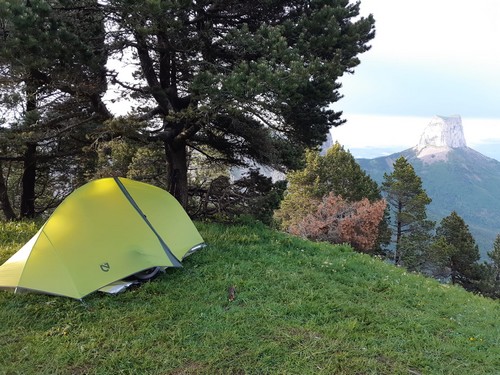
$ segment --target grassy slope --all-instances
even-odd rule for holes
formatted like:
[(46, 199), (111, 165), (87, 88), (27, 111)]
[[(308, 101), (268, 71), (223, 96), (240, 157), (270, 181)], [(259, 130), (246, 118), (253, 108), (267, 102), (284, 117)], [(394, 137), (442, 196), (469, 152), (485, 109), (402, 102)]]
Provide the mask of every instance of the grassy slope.
[[(183, 269), (171, 270), (153, 281), (114, 297), (97, 293), (87, 296), (84, 303), (71, 299), (39, 295), (15, 295), (0, 291), (0, 373), (43, 374), (338, 374), (498, 374), (500, 370), (500, 303), (472, 295), (458, 288), (441, 285), (432, 280), (411, 274), (364, 255), (353, 253), (349, 248), (312, 243), (259, 227), (198, 224), (209, 247), (185, 260)], [(0, 251), (0, 261), (4, 261), (16, 246), (4, 238)], [(236, 286), (237, 293), (234, 302), (227, 301), (228, 286)]]

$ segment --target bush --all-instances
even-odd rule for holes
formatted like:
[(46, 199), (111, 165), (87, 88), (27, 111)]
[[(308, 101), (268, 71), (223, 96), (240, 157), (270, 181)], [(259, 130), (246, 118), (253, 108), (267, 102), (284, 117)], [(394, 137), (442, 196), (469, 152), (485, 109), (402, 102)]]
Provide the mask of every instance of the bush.
[(379, 229), (379, 225), (383, 218), (386, 205), (385, 200), (379, 200), (372, 203), (366, 198), (355, 202), (348, 202), (341, 197), (331, 193), (325, 197), (314, 212), (304, 217), (302, 221), (290, 227), (290, 233), (302, 236), (312, 240), (321, 241), (326, 241), (334, 244), (345, 243), (351, 244), (356, 250), (364, 252), (370, 252), (374, 247), (377, 241)]
[(191, 192), (191, 203), (190, 212), (191, 216), (200, 219), (214, 219), (218, 221), (232, 221), (242, 216), (251, 217), (268, 225), (272, 223), (274, 210), (278, 208), (283, 196), (286, 186), (286, 181), (278, 181), (273, 183), (271, 178), (261, 175), (258, 170), (250, 169), (242, 178), (232, 183), (228, 176), (220, 176), (211, 181), (207, 189), (199, 188)]

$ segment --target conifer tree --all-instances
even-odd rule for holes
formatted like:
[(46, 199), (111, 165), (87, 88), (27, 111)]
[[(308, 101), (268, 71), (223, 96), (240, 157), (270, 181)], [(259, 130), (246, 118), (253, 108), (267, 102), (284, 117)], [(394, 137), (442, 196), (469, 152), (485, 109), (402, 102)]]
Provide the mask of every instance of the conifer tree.
[(411, 271), (416, 271), (426, 273), (428, 273), (430, 268), (432, 268), (432, 262), (429, 261), (429, 252), (433, 244), (434, 238), (432, 231), (434, 227), (434, 222), (427, 220), (419, 226), (415, 226), (413, 231), (402, 236), (399, 246), (399, 254), (404, 267)]
[(350, 152), (345, 150), (337, 141), (322, 157), (318, 151), (310, 150), (306, 151), (304, 169), (290, 172), (287, 176), (288, 182), (288, 187), (286, 195), (277, 214), (277, 218), (281, 221), (282, 228), (286, 230), (292, 225), (298, 224), (305, 216), (315, 211), (323, 198), (331, 193), (341, 197), (348, 202), (355, 202), (367, 198), (371, 203), (382, 198), (378, 184), (363, 171)]
[(2, 47), (0, 51), (0, 109), (4, 126), (0, 128), (0, 161), (5, 162), (5, 166), (0, 168), (0, 189), (4, 192), (1, 207), (6, 218), (12, 219), (17, 216), (13, 208), (10, 191), (19, 189), (19, 217), (33, 217), (39, 212), (56, 205), (61, 198), (75, 187), (79, 163), (84, 164), (83, 148), (89, 144), (88, 134), (110, 115), (100, 99), (107, 87), (106, 70), (105, 33), (102, 14), (97, 0), (17, 1), (0, 1), (0, 31)]
[(493, 249), (489, 252), (487, 254), (491, 260), (492, 262), (491, 266), (493, 271), (493, 277), (495, 281), (500, 283), (500, 234), (498, 234), (495, 239), (493, 246)]
[(478, 247), (470, 231), (468, 226), (460, 216), (454, 210), (450, 215), (442, 219), (439, 225), (436, 229), (436, 241), (437, 245), (433, 246), (434, 253), (433, 257), (441, 267), (446, 268), (452, 283), (461, 285), (469, 289), (474, 281), (478, 279), (477, 270), (477, 262), (480, 258)]
[[(131, 118), (139, 125), (133, 135), (142, 141), (163, 147), (169, 191), (186, 207), (188, 192), (188, 166), (190, 151), (198, 150), (209, 159), (217, 159), (235, 166), (249, 166), (253, 162), (283, 170), (296, 167), (306, 148), (321, 145), (330, 127), (342, 124), (341, 112), (331, 106), (341, 98), (339, 78), (347, 73), (352, 73), (360, 62), (359, 55), (367, 51), (375, 33), (373, 16), (360, 17), (360, 2), (322, 0), (222, 1), (155, 1), (39, 0), (34, 1), (0, 0), (0, 36), (14, 48), (3, 49), (18, 55), (0, 55), (0, 73), (20, 73), (16, 80), (24, 86), (15, 88), (17, 96), (24, 96), (23, 89), (28, 88), (27, 96), (47, 88), (47, 94), (89, 100), (77, 114), (94, 116), (99, 121), (109, 120), (110, 115), (101, 99), (107, 83), (113, 83), (119, 97), (127, 102)], [(123, 62), (130, 76), (106, 64), (106, 59)], [(30, 154), (22, 157), (27, 160), (38, 152), (40, 143), (28, 144)], [(31, 117), (24, 122), (29, 128), (39, 125), (38, 118)], [(38, 117), (42, 102), (38, 102), (31, 112)], [(14, 62), (21, 72), (11, 70)], [(123, 133), (122, 128), (109, 136)]]
[(369, 49), (368, 43), (374, 36), (373, 16), (359, 17), (359, 2), (320, 0), (295, 1), (289, 0), (255, 1), (146, 1), (118, 0), (102, 4), (110, 22), (109, 51), (120, 58), (125, 50), (131, 51), (129, 67), (134, 67), (135, 82), (122, 81), (117, 71), (114, 79), (123, 95), (140, 101), (136, 116), (145, 121), (143, 132), (150, 135), (149, 140), (164, 145), (170, 191), (185, 207), (187, 199), (187, 173), (189, 149), (202, 150), (207, 157), (221, 157), (230, 165), (246, 165), (251, 161), (279, 169), (295, 168), (305, 148), (321, 145), (329, 128), (342, 124), (341, 113), (333, 110), (331, 104), (340, 99), (338, 79), (359, 64), (358, 55)]
[(493, 244), (493, 250), (489, 251), (488, 254), (492, 262), (489, 264), (487, 266), (490, 272), (489, 288), (490, 290), (488, 294), (493, 297), (500, 298), (500, 234), (498, 234), (495, 239), (495, 241)]
[(492, 262), (485, 262), (477, 265), (477, 271), (475, 275), (477, 279), (473, 281), (474, 290), (488, 297), (496, 299), (500, 299), (500, 234), (498, 234), (495, 239), (492, 250), (486, 253)]
[(402, 156), (395, 161), (393, 172), (390, 174), (385, 173), (381, 191), (385, 192), (387, 201), (391, 208), (391, 216), (392, 224), (395, 230), (395, 245), (394, 260), (395, 264), (399, 264), (403, 261), (402, 256), (402, 242), (403, 236), (407, 236), (407, 238), (418, 233), (421, 239), (423, 233), (433, 228), (434, 223), (427, 219), (426, 206), (431, 203), (431, 199), (423, 188), (421, 178), (416, 174), (412, 165)]

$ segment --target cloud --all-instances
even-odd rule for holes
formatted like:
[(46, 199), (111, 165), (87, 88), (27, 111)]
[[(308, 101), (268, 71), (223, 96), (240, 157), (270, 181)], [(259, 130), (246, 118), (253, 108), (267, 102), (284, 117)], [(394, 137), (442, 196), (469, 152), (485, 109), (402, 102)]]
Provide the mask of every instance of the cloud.
[(340, 91), (345, 97), (334, 106), (345, 113), (414, 116), (427, 116), (458, 113), (467, 117), (500, 118), (500, 107), (497, 102), (500, 89), (500, 55), (495, 48), (500, 38), (500, 0), (479, 0), (475, 3), (452, 0), (423, 0), (412, 2), (397, 0), (362, 0), (361, 5), (361, 14), (373, 13), (376, 21), (376, 34), (371, 50), (360, 56), (361, 64), (355, 69), (355, 73), (342, 78), (343, 87)]
[(343, 125), (332, 129), (331, 132), (333, 140), (338, 141), (349, 149), (376, 148), (374, 149), (387, 148), (399, 148), (402, 150), (417, 145), (424, 128), (429, 122), (431, 118), (415, 117), (391, 116), (363, 115), (351, 115), (346, 116), (347, 122)]
[(468, 117), (480, 117), (491, 118), (500, 117), (500, 107), (498, 103), (498, 92), (500, 92), (500, 70), (496, 67), (494, 71), (490, 71), (485, 68), (477, 72), (463, 69), (459, 66), (455, 67), (450, 67), (434, 63), (423, 64), (382, 61), (374, 59), (363, 61), (352, 76), (343, 77), (341, 92), (344, 96), (336, 105), (345, 112), (352, 113), (363, 113), (387, 115), (426, 116), (437, 114), (451, 114), (458, 113)]
[(428, 61), (429, 56), (435, 60), (456, 62), (457, 60), (475, 63), (479, 60), (484, 60), (498, 62), (500, 57), (493, 47), (500, 32), (500, 25), (497, 21), (500, 17), (500, 3), (496, 0), (479, 0), (475, 2), (450, 0), (421, 0), (412, 2), (397, 0), (362, 0), (361, 5), (362, 14), (372, 13), (376, 21), (376, 37), (373, 43), (373, 53), (378, 56), (391, 57), (401, 61)]

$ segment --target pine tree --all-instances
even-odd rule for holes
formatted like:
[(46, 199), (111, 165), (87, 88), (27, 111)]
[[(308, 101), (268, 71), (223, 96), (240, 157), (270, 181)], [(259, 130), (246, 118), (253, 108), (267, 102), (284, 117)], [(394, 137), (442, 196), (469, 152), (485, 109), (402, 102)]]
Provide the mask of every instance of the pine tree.
[(415, 271), (427, 273), (432, 266), (429, 261), (428, 256), (429, 252), (434, 240), (432, 231), (434, 227), (434, 222), (427, 220), (418, 226), (415, 226), (413, 231), (402, 236), (399, 248), (400, 257), (405, 268), (411, 271)]
[(431, 199), (427, 194), (423, 188), (421, 179), (415, 172), (414, 167), (403, 157), (399, 157), (393, 165), (394, 169), (391, 174), (384, 173), (384, 180), (382, 184), (382, 191), (385, 193), (387, 201), (391, 208), (392, 223), (395, 230), (395, 243), (394, 262), (399, 265), (404, 261), (401, 247), (403, 236), (407, 236), (409, 240), (413, 234), (425, 232), (432, 228), (434, 224), (427, 219), (426, 206), (431, 203)]
[(468, 226), (460, 216), (454, 210), (450, 215), (442, 219), (439, 225), (436, 229), (436, 243), (433, 247), (434, 252), (433, 257), (441, 267), (446, 269), (452, 283), (462, 285), (467, 289), (471, 289), (472, 284), (478, 278), (477, 271), (477, 262), (480, 258), (478, 247), (470, 231)]
[(244, 165), (251, 161), (276, 168), (295, 168), (305, 148), (321, 145), (329, 128), (342, 124), (341, 113), (332, 110), (331, 104), (340, 99), (338, 79), (359, 64), (358, 55), (369, 49), (368, 44), (374, 36), (373, 16), (359, 17), (359, 2), (315, 0), (311, 1), (280, 0), (251, 2), (245, 1), (146, 1), (117, 0), (110, 2), (103, 2), (101, 6), (109, 16), (109, 51), (119, 59), (129, 50), (129, 67), (135, 67), (135, 82), (123, 82), (117, 73), (112, 74), (123, 96), (138, 99), (142, 102), (134, 115), (144, 121), (143, 134), (151, 135), (148, 140), (161, 144), (165, 151), (171, 193), (185, 206), (187, 198), (187, 173), (189, 149), (203, 150), (208, 158), (220, 157), (232, 165)]
[(493, 245), (493, 249), (489, 252), (487, 254), (491, 260), (492, 262), (491, 266), (493, 270), (493, 277), (495, 281), (500, 282), (500, 234), (498, 234), (495, 240)]
[(490, 258), (491, 262), (487, 263), (485, 262), (480, 265), (480, 274), (481, 278), (478, 284), (478, 291), (482, 294), (495, 299), (500, 299), (500, 234), (498, 234), (495, 239), (493, 245), (493, 249), (487, 253), (488, 257)]
[(61, 0), (49, 2), (41, 1), (0, 1), (0, 18), (3, 38), (0, 53), (0, 96), (3, 120), (6, 124), (1, 129), (0, 147), (1, 153), (0, 158), (5, 164), (0, 170), (0, 189), (8, 194), (2, 194), (2, 207), (5, 218), (15, 218), (9, 190), (19, 189), (19, 217), (33, 217), (38, 213), (57, 204), (60, 199), (77, 185), (79, 166), (84, 164), (83, 148), (91, 143), (87, 136), (103, 121), (110, 116), (102, 102), (101, 97), (107, 88), (106, 71), (105, 33), (102, 14), (96, 0)]
[(371, 202), (381, 199), (380, 190), (376, 182), (363, 171), (350, 152), (346, 150), (337, 142), (322, 157), (318, 151), (310, 150), (306, 151), (304, 169), (290, 172), (287, 176), (288, 182), (287, 193), (276, 216), (281, 222), (282, 228), (286, 230), (292, 225), (298, 224), (305, 216), (315, 211), (324, 197), (331, 193), (340, 197), (347, 202), (355, 202), (366, 198)]
[[(127, 100), (131, 117), (141, 125), (133, 136), (163, 148), (169, 190), (185, 207), (187, 202), (189, 154), (193, 150), (201, 151), (209, 159), (220, 159), (234, 166), (250, 165), (254, 162), (280, 169), (295, 168), (307, 147), (315, 147), (321, 144), (330, 128), (342, 124), (341, 113), (332, 109), (331, 104), (341, 99), (339, 77), (352, 72), (360, 62), (358, 56), (370, 48), (369, 43), (375, 36), (373, 16), (360, 17), (360, 2), (322, 0), (222, 1), (157, 1), (38, 0), (34, 1), (0, 0), (0, 35), (3, 47), (0, 53), (0, 71), (2, 82), (13, 82), (13, 98), (28, 98), (23, 129), (38, 128), (43, 102), (29, 99), (58, 97), (62, 101), (70, 97), (88, 101), (75, 112), (98, 121), (111, 117), (101, 99), (109, 79), (121, 99)], [(20, 146), (16, 156), (26, 160), (27, 184), (33, 184), (33, 159), (37, 159), (41, 142), (39, 137)], [(106, 64), (108, 58), (126, 64), (130, 77)], [(31, 188), (29, 200), (34, 200)]]

